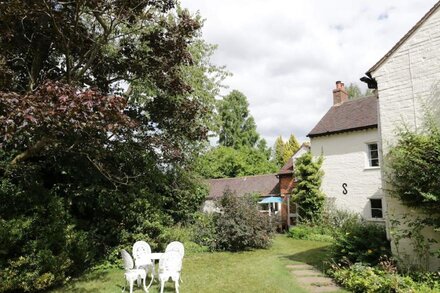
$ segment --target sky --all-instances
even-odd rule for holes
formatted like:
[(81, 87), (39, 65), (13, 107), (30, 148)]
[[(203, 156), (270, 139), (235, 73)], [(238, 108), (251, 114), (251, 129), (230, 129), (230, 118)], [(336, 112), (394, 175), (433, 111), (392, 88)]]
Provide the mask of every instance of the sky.
[(364, 91), (367, 86), (358, 80), (385, 54), (435, 4), (438, 0), (370, 0), (366, 1), (348, 0), (216, 0), (181, 0), (182, 6), (194, 13), (198, 11), (205, 20), (202, 37), (209, 43), (219, 45), (212, 59), (212, 63), (225, 66), (232, 75), (223, 82), (228, 88), (221, 93), (225, 95), (233, 89), (239, 90), (247, 96), (251, 114), (255, 119), (259, 133), (272, 146), (276, 138), (281, 134), (285, 140), (293, 133), (301, 142), (307, 140), (307, 134), (332, 105), (332, 90), (335, 86), (335, 81), (340, 80), (346, 84), (357, 83)]

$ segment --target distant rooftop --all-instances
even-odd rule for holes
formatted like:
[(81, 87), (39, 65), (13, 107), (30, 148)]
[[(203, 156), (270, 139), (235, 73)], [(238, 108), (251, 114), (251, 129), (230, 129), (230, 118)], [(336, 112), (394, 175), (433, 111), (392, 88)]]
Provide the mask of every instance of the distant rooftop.
[(279, 180), (275, 174), (267, 174), (265, 175), (260, 175), (231, 178), (211, 179), (207, 180), (210, 188), (208, 199), (216, 199), (223, 196), (224, 192), (229, 189), (232, 192), (236, 193), (236, 195), (241, 196), (252, 193), (258, 193), (263, 196), (280, 195)]
[(307, 136), (311, 138), (314, 137), (327, 135), (350, 131), (372, 128), (377, 128), (378, 123), (377, 108), (377, 96), (370, 96), (344, 102), (340, 104), (333, 105), (317, 124), (310, 132)]

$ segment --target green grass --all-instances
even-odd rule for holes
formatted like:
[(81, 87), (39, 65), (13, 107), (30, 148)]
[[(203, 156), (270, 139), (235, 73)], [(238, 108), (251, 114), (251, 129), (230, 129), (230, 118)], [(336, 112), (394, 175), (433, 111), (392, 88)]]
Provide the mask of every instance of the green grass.
[[(307, 291), (300, 287), (286, 267), (287, 264), (298, 263), (302, 262), (313, 265), (318, 268), (322, 268), (322, 260), (326, 257), (328, 243), (303, 240), (295, 240), (281, 235), (276, 237), (271, 248), (266, 250), (260, 250), (238, 253), (219, 252), (215, 253), (198, 253), (185, 256), (183, 265), (181, 289), (182, 293), (188, 292), (195, 293), (201, 292), (205, 293), (216, 292), (238, 292), (242, 293), (249, 292), (294, 292), (299, 293)], [(113, 268), (103, 271), (94, 271), (73, 282), (68, 286), (52, 291), (52, 293), (67, 292), (87, 293), (92, 292), (120, 292), (124, 282), (122, 269)], [(175, 292), (173, 282), (167, 282), (165, 292)], [(155, 281), (149, 292), (159, 292), (159, 287)], [(141, 288), (136, 287), (135, 292), (143, 292)]]

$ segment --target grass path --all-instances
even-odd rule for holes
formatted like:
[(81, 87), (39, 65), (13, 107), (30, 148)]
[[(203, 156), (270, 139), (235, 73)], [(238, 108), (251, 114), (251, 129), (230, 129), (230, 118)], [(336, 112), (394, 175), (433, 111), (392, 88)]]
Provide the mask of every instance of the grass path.
[[(294, 240), (281, 235), (275, 238), (273, 245), (270, 249), (236, 253), (223, 252), (217, 253), (198, 253), (185, 256), (183, 266), (181, 292), (201, 293), (264, 292), (276, 293), (293, 292), (297, 293), (310, 292), (304, 284), (298, 283), (298, 278), (286, 266), (293, 264), (309, 264), (319, 268), (322, 260), (326, 254), (326, 243), (310, 241)], [(104, 271), (96, 271), (88, 274), (66, 287), (53, 291), (53, 293), (66, 292), (86, 293), (91, 292), (120, 292), (124, 282), (122, 269), (111, 269)], [(174, 292), (174, 285), (168, 281), (164, 292)], [(155, 282), (149, 292), (158, 292), (159, 288)], [(138, 288), (134, 291), (139, 293), (144, 291)], [(341, 290), (332, 292), (347, 292)]]

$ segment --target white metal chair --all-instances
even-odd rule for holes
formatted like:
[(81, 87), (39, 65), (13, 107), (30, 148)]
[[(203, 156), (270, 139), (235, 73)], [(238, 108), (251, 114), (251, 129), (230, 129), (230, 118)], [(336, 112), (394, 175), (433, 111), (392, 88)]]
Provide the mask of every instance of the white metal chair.
[(178, 252), (181, 256), (182, 259), (184, 256), (184, 246), (181, 242), (177, 241), (172, 241), (174, 242), (169, 243), (166, 248), (165, 251), (166, 252), (170, 251), (174, 251)]
[[(134, 281), (141, 279), (143, 282), (143, 288), (145, 292), (148, 292), (145, 282), (147, 274), (146, 270), (142, 269), (138, 269), (134, 268), (134, 263), (132, 258), (129, 253), (125, 250), (121, 250), (121, 255), (124, 263), (124, 267), (125, 271), (124, 276), (130, 287), (130, 293), (132, 293), (133, 289)], [(122, 291), (123, 293), (125, 290), (125, 284), (124, 287)]]
[(143, 241), (137, 241), (133, 246), (133, 255), (135, 263), (135, 267), (138, 269), (144, 269), (147, 273), (148, 275), (148, 271), (151, 271), (151, 280), (147, 288), (150, 288), (154, 278), (155, 269), (154, 267), (154, 263), (151, 258), (151, 248), (149, 244), (147, 242)]
[(161, 284), (161, 288), (160, 292), (163, 293), (164, 289), (165, 282), (166, 282), (171, 278), (175, 283), (175, 287), (176, 293), (179, 293), (179, 285), (180, 275), (182, 267), (182, 258), (181, 254), (177, 251), (172, 250), (170, 251), (166, 251), (162, 256), (159, 261), (159, 275), (158, 277)]

